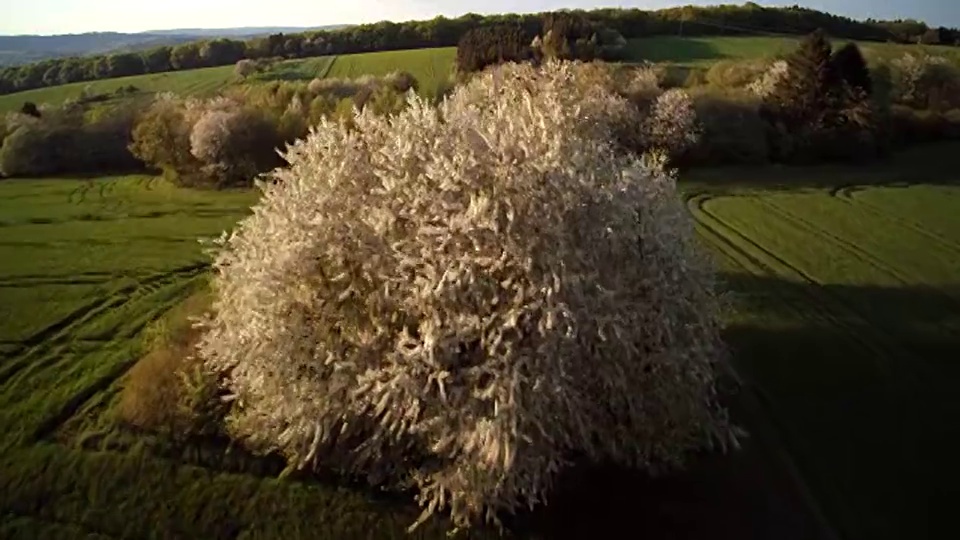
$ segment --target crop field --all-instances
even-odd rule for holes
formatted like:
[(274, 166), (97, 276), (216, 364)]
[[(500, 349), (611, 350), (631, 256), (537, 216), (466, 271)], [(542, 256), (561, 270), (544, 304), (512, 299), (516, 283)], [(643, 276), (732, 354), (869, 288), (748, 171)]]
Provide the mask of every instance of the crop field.
[[(636, 62), (642, 60), (659, 63), (667, 63), (685, 67), (706, 67), (715, 62), (722, 60), (736, 60), (780, 56), (790, 53), (799, 44), (799, 39), (792, 37), (735, 37), (709, 36), (699, 37), (660, 36), (629, 40), (626, 54), (628, 61)], [(870, 42), (857, 42), (868, 62), (900, 58), (907, 52), (917, 53), (921, 51), (934, 55), (945, 57), (960, 65), (960, 52), (954, 47), (944, 46), (910, 45)], [(836, 40), (835, 46), (841, 46), (845, 41)]]
[[(927, 537), (936, 525), (931, 513), (947, 503), (956, 479), (951, 451), (959, 440), (960, 409), (954, 396), (960, 367), (960, 148), (949, 144), (914, 150), (886, 163), (861, 167), (717, 169), (692, 172), (680, 185), (705, 245), (717, 255), (723, 282), (732, 295), (725, 333), (746, 392), (732, 406), (736, 417), (752, 432), (743, 451), (727, 457), (705, 456), (687, 472), (657, 479), (600, 470), (565, 478), (550, 509), (522, 517), (510, 526), (516, 537), (578, 537), (629, 530), (661, 537), (728, 538), (802, 538), (838, 536), (860, 539)], [(166, 310), (205, 284), (208, 260), (196, 238), (216, 236), (246, 214), (256, 195), (249, 192), (201, 192), (178, 189), (146, 176), (91, 179), (7, 180), (0, 182), (0, 432), (0, 538), (403, 538), (418, 512), (407, 500), (320, 477), (276, 478), (282, 466), (273, 458), (254, 458), (217, 441), (176, 449), (152, 436), (119, 428), (112, 412), (126, 372), (140, 357), (143, 331)], [(417, 531), (415, 538), (444, 538), (444, 524), (436, 519)]]

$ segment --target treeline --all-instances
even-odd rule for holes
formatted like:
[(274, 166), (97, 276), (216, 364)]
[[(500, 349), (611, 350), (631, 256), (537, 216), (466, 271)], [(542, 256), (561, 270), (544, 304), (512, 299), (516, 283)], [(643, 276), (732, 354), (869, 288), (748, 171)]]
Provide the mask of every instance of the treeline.
[[(398, 23), (388, 22), (361, 25), (342, 29), (295, 34), (278, 34), (247, 40), (218, 39), (151, 49), (143, 52), (55, 59), (0, 70), (0, 94), (83, 81), (232, 64), (242, 59), (295, 58), (417, 48), (455, 46), (471, 30), (488, 27), (507, 26), (518, 28), (522, 35), (535, 35), (542, 29), (549, 13), (534, 14), (510, 14), (486, 16), (470, 14), (454, 19), (440, 17), (430, 20)], [(784, 8), (767, 8), (751, 3), (740, 6), (683, 7), (652, 11), (633, 9), (606, 9), (571, 12), (597, 26), (607, 28), (627, 38), (661, 35), (744, 35), (770, 33), (803, 34), (822, 29), (831, 36), (848, 39), (955, 45), (960, 41), (960, 30), (945, 28), (931, 28), (920, 22), (909, 20), (887, 21), (859, 21), (796, 6)]]

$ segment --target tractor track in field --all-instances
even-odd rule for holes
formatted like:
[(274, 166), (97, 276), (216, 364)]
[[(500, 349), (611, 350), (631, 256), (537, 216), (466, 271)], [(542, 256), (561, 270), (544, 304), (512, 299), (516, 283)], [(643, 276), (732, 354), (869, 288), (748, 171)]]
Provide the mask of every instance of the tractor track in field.
[(26, 288), (45, 285), (99, 285), (106, 284), (117, 279), (136, 279), (145, 274), (134, 272), (130, 273), (120, 272), (85, 272), (65, 275), (55, 275), (29, 274), (9, 276), (0, 280), (0, 288)]
[[(812, 287), (805, 289), (806, 296), (810, 298), (812, 305), (819, 307), (819, 311), (816, 315), (797, 310), (802, 317), (812, 321), (826, 322), (843, 333), (845, 337), (869, 351), (877, 353), (873, 364), (878, 371), (893, 380), (899, 379), (899, 375), (890, 371), (883, 359), (893, 354), (901, 358), (916, 358), (915, 354), (901, 346), (898, 342), (891, 340), (860, 311), (826, 289), (816, 279), (797, 268), (736, 229), (705, 208), (706, 203), (713, 198), (709, 195), (701, 194), (690, 197), (687, 201), (688, 208), (700, 224), (725, 242), (727, 249), (737, 252), (742, 256), (765, 271), (765, 275), (772, 277), (787, 277), (766, 261), (772, 261)], [(861, 323), (856, 324), (838, 317), (837, 308), (854, 315)], [(754, 248), (760, 255), (750, 253), (731, 239), (729, 233)], [(919, 388), (921, 382), (914, 377), (910, 377), (912, 386)]]
[(808, 220), (793, 213), (772, 202), (764, 200), (759, 197), (750, 197), (751, 200), (766, 208), (776, 215), (800, 229), (806, 231), (828, 243), (832, 243), (855, 258), (884, 273), (904, 285), (910, 283), (910, 279), (881, 259), (868, 251), (838, 236), (815, 225)]
[[(909, 274), (902, 272), (878, 256), (864, 249), (849, 241), (844, 239), (785, 209), (775, 203), (758, 198), (750, 199), (765, 207), (784, 220), (813, 235), (828, 243), (832, 243), (855, 258), (884, 273), (897, 281), (902, 285), (906, 286), (912, 283)], [(931, 286), (930, 289), (938, 293), (951, 304), (960, 309), (960, 300), (955, 295), (936, 286)], [(952, 331), (949, 327), (938, 324), (940, 328)]]
[(52, 241), (0, 241), (0, 247), (31, 247), (40, 248), (64, 246), (122, 246), (137, 242), (147, 242), (169, 244), (196, 243), (198, 238), (192, 237), (176, 238), (178, 237), (146, 236), (144, 237), (125, 237), (118, 239), (95, 238), (73, 239), (68, 239)]
[(37, 442), (50, 436), (63, 424), (71, 418), (89, 401), (102, 391), (106, 390), (121, 377), (137, 362), (138, 358), (130, 354), (125, 360), (117, 362), (113, 368), (79, 391), (75, 393), (61, 406), (57, 412), (51, 415), (33, 429), (29, 441)]
[[(886, 211), (880, 207), (857, 198), (854, 193), (863, 190), (851, 185), (831, 193), (835, 198), (845, 203), (873, 214), (919, 234), (952, 252), (960, 253), (960, 243), (955, 242), (935, 232), (926, 229), (920, 224)], [(894, 188), (903, 186), (890, 186)]]
[(18, 511), (11, 511), (8, 509), (4, 509), (3, 514), (0, 514), (0, 519), (12, 518), (15, 519), (25, 519), (45, 525), (69, 527), (84, 535), (85, 538), (93, 538), (96, 540), (110, 540), (118, 537), (90, 527), (84, 524), (68, 521), (56, 520), (33, 513), (26, 513)]
[[(104, 312), (115, 309), (135, 300), (137, 292), (151, 292), (157, 288), (171, 284), (181, 279), (195, 276), (207, 268), (206, 264), (188, 266), (157, 274), (130, 285), (124, 287), (107, 297), (94, 300), (79, 308), (70, 314), (21, 342), (27, 350), (19, 356), (14, 357), (0, 369), (0, 388), (17, 377), (19, 373), (29, 367), (28, 373), (37, 369), (42, 369), (60, 358), (59, 354), (49, 354), (59, 352), (70, 336)], [(30, 360), (45, 356), (49, 357), (44, 361), (34, 363)]]
[[(196, 276), (183, 279), (169, 279), (156, 285), (145, 293), (131, 300), (135, 301), (170, 287), (177, 288), (175, 298), (149, 309), (144, 309), (142, 315), (134, 317), (134, 324), (118, 330), (114, 340), (95, 342), (102, 345), (100, 353), (112, 348), (101, 360), (110, 366), (93, 380), (79, 388), (60, 404), (55, 412), (44, 416), (38, 424), (26, 427), (26, 441), (36, 442), (49, 437), (65, 423), (78, 414), (90, 401), (103, 392), (108, 390), (140, 359), (133, 341), (148, 324), (177, 303), (194, 280)], [(67, 355), (66, 345), (53, 348), (41, 361), (32, 361), (27, 368), (10, 380), (11, 388), (40, 386), (45, 386), (50, 378), (49, 373), (65, 362), (71, 362), (65, 369), (70, 370), (74, 364), (83, 362), (89, 364), (91, 351), (80, 352), (80, 356)], [(37, 376), (42, 383), (26, 380)], [(86, 345), (90, 340), (83, 340)]]

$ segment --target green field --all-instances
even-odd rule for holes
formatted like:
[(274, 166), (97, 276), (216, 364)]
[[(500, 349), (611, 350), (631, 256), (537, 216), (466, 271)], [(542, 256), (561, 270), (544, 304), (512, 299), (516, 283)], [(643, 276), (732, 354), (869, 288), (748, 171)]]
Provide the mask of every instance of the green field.
[[(451, 73), (456, 52), (456, 48), (439, 48), (382, 52), (290, 60), (278, 63), (269, 70), (253, 77), (249, 83), (255, 84), (279, 80), (307, 81), (326, 77), (355, 78), (365, 75), (382, 76), (394, 71), (407, 71), (415, 76), (425, 94), (432, 96)], [(115, 102), (125, 99), (148, 97), (158, 92), (169, 92), (186, 96), (211, 96), (231, 85), (241, 84), (234, 75), (234, 65), (145, 75), (70, 84), (33, 90), (0, 96), (0, 115), (19, 109), (25, 101), (58, 105), (69, 99), (79, 98), (86, 87), (93, 94), (111, 94), (118, 89), (132, 85), (139, 91), (131, 96), (116, 98), (110, 101)]]
[(114, 93), (118, 88), (134, 85), (142, 94), (152, 94), (158, 92), (172, 92), (177, 94), (205, 96), (215, 94), (234, 80), (234, 65), (145, 75), (76, 83), (39, 89), (0, 96), (0, 114), (19, 109), (25, 101), (58, 105), (66, 100), (80, 97), (85, 88), (89, 87), (92, 94)]
[(423, 93), (427, 95), (433, 95), (452, 73), (454, 63), (456, 56), (456, 47), (394, 51), (338, 56), (327, 76), (334, 78), (355, 78), (365, 75), (383, 76), (395, 71), (406, 71), (413, 75), (417, 80)]
[[(791, 37), (726, 37), (720, 36), (698, 37), (659, 36), (655, 37), (629, 40), (626, 53), (628, 61), (635, 62), (643, 60), (659, 63), (668, 63), (688, 67), (706, 67), (715, 62), (723, 60), (736, 60), (780, 56), (790, 53), (798, 45), (799, 39)], [(944, 46), (910, 45), (870, 42), (857, 42), (868, 61), (889, 60), (902, 57), (905, 53), (923, 51), (932, 55), (943, 56), (960, 65), (960, 51), (955, 47)], [(844, 40), (836, 40), (836, 45), (843, 44)]]
[[(407, 71), (416, 77), (424, 94), (433, 96), (451, 75), (456, 56), (456, 47), (392, 51), (290, 60), (278, 63), (272, 69), (253, 78), (253, 83), (281, 80), (307, 81), (318, 77), (355, 78), (365, 75), (383, 76), (393, 71)], [(78, 83), (39, 89), (0, 96), (0, 114), (19, 109), (25, 101), (58, 105), (69, 98), (78, 98), (87, 86), (94, 93), (112, 93), (119, 88), (133, 85), (140, 91), (133, 96), (149, 96), (156, 92), (171, 92), (182, 95), (210, 96), (236, 82), (233, 65), (185, 71), (162, 73)], [(795, 48), (798, 39), (787, 37), (695, 37), (660, 36), (629, 40), (626, 55), (627, 62), (649, 61), (688, 67), (706, 67), (717, 61), (767, 57), (787, 54)], [(960, 65), (960, 51), (956, 47), (907, 45), (863, 42), (860, 45), (869, 61), (888, 60), (900, 57), (907, 52), (923, 51), (948, 58)]]
[[(512, 529), (520, 537), (581, 537), (630, 530), (656, 537), (742, 538), (763, 529), (771, 539), (824, 537), (827, 523), (841, 537), (860, 539), (928, 537), (935, 525), (930, 510), (947, 501), (956, 476), (951, 474), (960, 410), (954, 392), (960, 373), (960, 189), (960, 146), (949, 144), (914, 150), (886, 163), (857, 167), (718, 169), (696, 171), (683, 180), (682, 188), (703, 240), (719, 259), (723, 282), (733, 295), (725, 334), (746, 390), (732, 409), (753, 434), (743, 452), (726, 458), (707, 457), (687, 473), (650, 481), (641, 475), (596, 471), (564, 481), (550, 510), (522, 518)], [(144, 326), (204, 283), (207, 260), (196, 238), (215, 236), (245, 214), (256, 196), (249, 192), (196, 192), (145, 177), (87, 179), (7, 180), (0, 182), (0, 432), (0, 538), (402, 538), (418, 511), (404, 500), (317, 478), (277, 480), (278, 463), (211, 445), (174, 449), (152, 438), (119, 429), (110, 412), (125, 372), (138, 358)], [(443, 523), (435, 519), (415, 535), (421, 538), (443, 538)]]

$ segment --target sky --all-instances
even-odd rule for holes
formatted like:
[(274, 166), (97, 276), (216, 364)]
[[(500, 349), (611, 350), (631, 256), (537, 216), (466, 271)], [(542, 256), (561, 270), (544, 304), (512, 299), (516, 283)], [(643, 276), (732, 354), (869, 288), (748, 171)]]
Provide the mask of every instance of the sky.
[[(532, 12), (566, 8), (633, 7), (652, 9), (686, 4), (705, 5), (744, 2), (716, 0), (389, 0), (109, 0), (0, 0), (0, 35), (23, 34), (54, 34), (105, 31), (133, 32), (179, 28), (219, 28), (253, 26), (318, 26), (332, 24), (352, 24), (385, 20), (401, 21), (432, 18), (438, 15), (455, 16), (470, 12), (481, 13)], [(794, 4), (857, 18), (915, 18), (937, 26), (960, 27), (960, 0), (793, 0), (771, 1), (756, 0), (761, 5), (790, 5)]]

